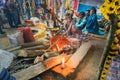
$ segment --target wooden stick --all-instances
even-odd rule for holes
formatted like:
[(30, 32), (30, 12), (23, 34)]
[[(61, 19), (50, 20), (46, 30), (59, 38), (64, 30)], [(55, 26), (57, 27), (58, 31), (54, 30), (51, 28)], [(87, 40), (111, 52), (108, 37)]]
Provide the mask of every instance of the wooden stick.
[(36, 46), (33, 46), (25, 48), (23, 49), (31, 50), (42, 49), (46, 49), (51, 45), (40, 45)]
[(21, 48), (21, 46), (15, 46), (17, 47), (13, 47), (7, 50), (7, 51), (11, 52), (17, 50)]
[(20, 50), (18, 56), (21, 57), (34, 57), (39, 56), (45, 53), (47, 51), (45, 50)]
[(36, 41), (38, 42), (33, 42), (21, 44), (20, 46), (22, 46), (22, 48), (30, 47), (38, 45), (45, 45), (46, 43), (42, 41)]

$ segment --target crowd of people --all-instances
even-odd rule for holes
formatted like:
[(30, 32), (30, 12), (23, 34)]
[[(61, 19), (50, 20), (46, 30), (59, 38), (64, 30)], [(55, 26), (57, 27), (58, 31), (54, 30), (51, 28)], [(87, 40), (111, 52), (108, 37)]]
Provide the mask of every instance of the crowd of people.
[[(18, 25), (21, 24), (20, 18), (20, 14), (18, 5), (17, 1), (11, 0), (5, 0), (5, 2), (3, 6), (3, 12), (5, 16), (6, 17), (9, 24), (11, 28), (18, 28)], [(0, 15), (1, 19), (0, 28), (0, 33), (2, 34), (6, 33), (2, 31), (2, 27), (3, 23), (2, 24), (3, 18), (2, 20), (2, 15)], [(2, 13), (1, 12), (1, 14), (2, 14)]]
[(77, 37), (83, 33), (91, 33), (99, 35), (104, 35), (104, 32), (99, 29), (99, 26), (97, 18), (96, 9), (97, 8), (92, 7), (91, 9), (86, 11), (87, 12), (79, 12), (79, 13), (76, 18), (79, 18), (77, 19), (73, 19), (73, 13), (71, 12), (66, 13), (65, 18), (66, 16), (66, 22), (64, 26), (65, 30), (65, 33), (64, 31), (63, 35), (67, 35), (65, 34), (70, 35)]
[[(63, 35), (72, 35), (76, 36), (76, 37), (85, 32), (87, 33), (91, 33), (95, 34), (102, 35), (105, 33), (101, 31), (100, 32), (99, 27), (98, 21), (97, 19), (96, 8), (93, 7), (89, 10), (84, 11), (86, 12), (79, 12), (77, 16), (78, 17), (74, 17), (75, 13), (74, 10), (66, 11), (65, 15), (65, 19), (61, 20), (59, 20), (58, 16), (54, 15), (56, 14), (51, 13), (51, 10), (48, 10), (43, 8), (39, 8), (35, 9), (34, 17), (36, 17), (42, 22), (46, 22), (47, 26), (50, 26), (52, 24), (53, 27), (57, 27), (57, 23), (58, 25), (59, 23), (63, 25), (64, 27), (65, 33), (64, 31)], [(21, 24), (20, 18), (20, 14), (18, 4), (16, 1), (12, 0), (6, 0), (4, 6), (3, 10), (6, 17), (11, 28), (18, 28), (18, 25)], [(30, 19), (31, 18), (30, 13), (30, 11), (26, 11), (25, 15), (28, 15), (28, 19)], [(5, 32), (2, 31), (2, 28), (0, 28), (0, 32), (1, 34)], [(29, 5), (27, 5), (27, 2), (26, 4), (29, 10)], [(47, 12), (47, 13), (44, 12), (48, 11)]]

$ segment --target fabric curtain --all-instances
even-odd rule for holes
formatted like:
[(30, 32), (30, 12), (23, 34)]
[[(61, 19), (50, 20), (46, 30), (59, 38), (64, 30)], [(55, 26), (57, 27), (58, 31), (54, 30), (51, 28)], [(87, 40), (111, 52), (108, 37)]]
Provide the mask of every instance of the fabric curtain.
[(79, 0), (74, 0), (74, 4), (73, 9), (76, 10), (77, 10), (79, 4)]

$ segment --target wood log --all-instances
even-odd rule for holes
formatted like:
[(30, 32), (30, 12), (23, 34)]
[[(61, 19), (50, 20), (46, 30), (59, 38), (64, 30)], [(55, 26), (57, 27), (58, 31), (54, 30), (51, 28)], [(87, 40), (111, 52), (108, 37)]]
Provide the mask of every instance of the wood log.
[(61, 65), (59, 65), (56, 67), (52, 69), (54, 71), (61, 74), (65, 77), (69, 75), (74, 72), (77, 67), (79, 64), (83, 59), (87, 53), (91, 46), (91, 42), (87, 42), (83, 44), (79, 47), (81, 48), (78, 48), (78, 49), (71, 57), (65, 64), (65, 68), (63, 69), (62, 70)]
[(14, 74), (12, 75), (15, 76), (16, 80), (28, 80), (46, 71), (59, 64), (61, 64), (61, 60), (63, 56), (66, 58), (66, 62), (69, 58), (69, 57), (70, 56), (66, 55), (61, 54), (61, 55), (54, 57), (48, 59), (42, 63), (42, 62), (32, 66), (26, 69), (22, 70), (21, 71)]
[(20, 50), (18, 54), (19, 57), (34, 57), (39, 56), (45, 53), (47, 51), (45, 50)]
[(52, 57), (57, 56), (60, 54), (56, 52), (48, 52), (45, 50), (19, 50), (18, 55), (20, 57), (34, 57), (43, 55), (48, 58)]
[(8, 49), (6, 50), (10, 52), (20, 49), (21, 49), (21, 46), (14, 46), (16, 47), (12, 47)]
[(36, 46), (33, 46), (25, 48), (22, 49), (25, 49), (32, 50), (41, 49), (45, 49), (49, 48), (50, 45), (40, 45)]
[(19, 45), (23, 47), (22, 48), (30, 47), (40, 45), (45, 45), (46, 43), (42, 41), (36, 41), (38, 42), (33, 42), (21, 44)]

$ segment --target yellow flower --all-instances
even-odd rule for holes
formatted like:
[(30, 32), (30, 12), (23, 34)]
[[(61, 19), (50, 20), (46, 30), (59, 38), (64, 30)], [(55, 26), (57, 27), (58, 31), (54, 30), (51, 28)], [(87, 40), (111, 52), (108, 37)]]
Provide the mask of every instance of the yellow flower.
[(115, 13), (120, 15), (120, 6), (119, 6), (117, 7), (116, 8)]
[(105, 2), (104, 5), (103, 3), (100, 7), (100, 10), (102, 13), (106, 11), (106, 6), (107, 6)]
[(119, 6), (120, 4), (120, 0), (114, 0), (114, 2), (115, 6)]
[(119, 48), (119, 44), (112, 44), (111, 46), (112, 50), (118, 50)]
[[(115, 35), (120, 35), (120, 29), (117, 29), (115, 33), (117, 34)], [(119, 23), (119, 28), (120, 26), (120, 21)]]
[(114, 55), (118, 54), (118, 51), (114, 51), (116, 52), (108, 52), (111, 54), (116, 54)]
[(120, 28), (120, 22), (118, 22), (117, 25), (118, 28)]
[(112, 56), (108, 56), (106, 57), (112, 59)]
[(103, 71), (106, 72), (108, 71), (108, 67), (107, 70), (104, 65)]
[(115, 12), (115, 5), (111, 3), (112, 4), (108, 4), (106, 8), (107, 13), (112, 14)]
[(118, 19), (119, 21), (120, 19), (120, 15), (117, 15)]
[(111, 60), (107, 60), (106, 63), (111, 63), (113, 61)]
[(115, 37), (113, 42), (118, 43), (119, 41), (120, 40), (116, 37)]
[(105, 3), (114, 3), (114, 0), (105, 0)]
[(108, 20), (109, 18), (109, 14), (105, 12), (103, 13), (102, 13), (104, 17), (104, 18)]
[(110, 67), (110, 65), (104, 65), (106, 66), (104, 67), (109, 69)]
[(101, 78), (106, 78), (107, 75), (102, 75)]

